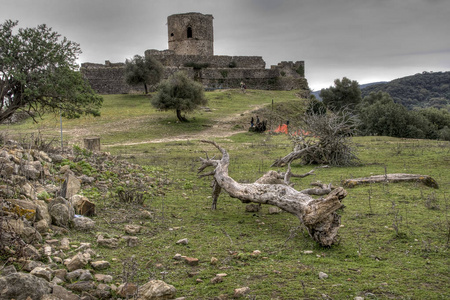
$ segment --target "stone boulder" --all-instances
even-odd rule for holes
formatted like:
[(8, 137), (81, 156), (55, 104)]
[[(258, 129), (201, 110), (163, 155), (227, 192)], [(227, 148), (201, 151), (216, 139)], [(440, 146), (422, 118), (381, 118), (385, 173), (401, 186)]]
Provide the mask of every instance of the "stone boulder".
[(26, 182), (22, 184), (20, 188), (20, 193), (26, 197), (30, 199), (35, 200), (37, 199), (37, 193), (35, 187), (28, 182)]
[(42, 242), (42, 237), (38, 231), (33, 227), (29, 226), (29, 222), (25, 222), (20, 219), (17, 219), (4, 217), (0, 222), (0, 230), (3, 232), (10, 232), (14, 235), (20, 236), (25, 242), (31, 244), (37, 242)]
[(72, 206), (68, 201), (61, 197), (58, 197), (50, 202), (48, 205), (48, 211), (52, 219), (52, 223), (57, 226), (66, 227), (70, 226), (70, 221), (73, 219), (75, 214)]
[(234, 289), (234, 298), (241, 298), (247, 296), (250, 292), (250, 288), (248, 287), (244, 287), (240, 288)]
[(9, 177), (14, 174), (15, 166), (15, 164), (9, 160), (10, 159), (4, 157), (0, 157), (0, 175), (2, 175), (4, 177)]
[(39, 179), (41, 175), (42, 167), (41, 163), (39, 161), (35, 161), (33, 162), (29, 162), (23, 165), (21, 171), (24, 176), (26, 176), (26, 178), (31, 180), (35, 180)]
[(66, 173), (66, 176), (64, 181), (63, 184), (61, 192), (62, 197), (69, 199), (80, 191), (81, 187), (81, 183), (79, 179), (73, 175), (69, 173)]
[(87, 217), (75, 217), (73, 220), (74, 228), (83, 231), (89, 231), (95, 228), (95, 221)]
[(40, 278), (44, 279), (49, 282), (52, 280), (52, 273), (51, 269), (47, 268), (39, 267), (35, 267), (30, 273), (30, 274)]
[(139, 290), (138, 299), (141, 300), (173, 299), (176, 294), (176, 288), (173, 286), (168, 284), (163, 281), (159, 280), (152, 280), (141, 286)]
[(77, 295), (68, 290), (61, 286), (55, 285), (54, 284), (52, 293), (53, 294), (44, 296), (41, 300), (67, 300), (77, 300), (81, 298)]
[(36, 300), (40, 300), (45, 294), (50, 294), (52, 290), (49, 283), (45, 280), (29, 274), (18, 272), (0, 278), (0, 299), (6, 299), (25, 300), (29, 299)]
[(0, 268), (0, 275), (2, 276), (6, 276), (10, 274), (16, 273), (17, 271), (15, 267), (13, 266), (15, 265), (9, 265), (5, 267), (4, 266), (1, 270)]
[(39, 220), (45, 219), (49, 225), (50, 224), (51, 224), (52, 219), (48, 211), (48, 205), (45, 201), (41, 200), (35, 200), (34, 203), (36, 206), (36, 221), (41, 221)]
[(107, 261), (94, 261), (90, 263), (93, 269), (97, 271), (106, 269), (110, 267), (110, 263)]
[(136, 234), (140, 232), (142, 228), (140, 225), (127, 224), (126, 226), (125, 224), (125, 232), (128, 234)]
[(9, 199), (7, 200), (0, 200), (4, 203), (2, 204), (3, 210), (11, 212), (16, 214), (20, 217), (23, 217), (32, 222), (34, 222), (36, 218), (37, 206), (36, 204), (31, 201), (27, 200), (13, 199)]
[(69, 262), (66, 264), (67, 268), (70, 272), (75, 270), (84, 268), (88, 263), (88, 259), (80, 252), (78, 252), (75, 256), (71, 258)]
[(40, 234), (44, 234), (44, 233), (48, 232), (50, 224), (44, 219), (43, 219), (39, 221), (34, 223), (34, 227)]
[(101, 235), (100, 234), (97, 238), (97, 241), (98, 245), (103, 246), (109, 248), (117, 248), (119, 244), (119, 240), (115, 238), (106, 238), (106, 239)]
[(93, 290), (96, 289), (96, 286), (94, 282), (92, 281), (79, 281), (74, 283), (68, 284), (66, 286), (67, 289), (77, 292), (88, 292)]
[(22, 251), (25, 258), (28, 258), (36, 260), (40, 260), (42, 257), (40, 253), (33, 245), (29, 244), (27, 244), (23, 249)]

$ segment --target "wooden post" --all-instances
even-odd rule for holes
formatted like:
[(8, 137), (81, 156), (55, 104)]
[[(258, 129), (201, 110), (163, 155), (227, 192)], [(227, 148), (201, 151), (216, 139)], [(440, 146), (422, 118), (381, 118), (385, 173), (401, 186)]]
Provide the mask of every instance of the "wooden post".
[(92, 137), (88, 138), (84, 138), (84, 145), (85, 149), (87, 149), (93, 151), (100, 151), (100, 137)]

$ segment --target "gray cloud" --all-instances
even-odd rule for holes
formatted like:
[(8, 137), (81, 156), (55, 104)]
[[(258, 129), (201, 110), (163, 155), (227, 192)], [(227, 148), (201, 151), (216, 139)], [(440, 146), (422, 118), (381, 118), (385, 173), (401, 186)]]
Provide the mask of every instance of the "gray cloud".
[(68, 38), (81, 44), (83, 53), (80, 57), (81, 62), (101, 62), (108, 60), (119, 62), (150, 49), (167, 49), (167, 16), (177, 13), (198, 12), (214, 15), (215, 53), (219, 55), (261, 55), (269, 66), (285, 60), (304, 60), (306, 65), (306, 75), (312, 89), (318, 89), (332, 85), (334, 79), (346, 76), (361, 83), (382, 80), (389, 80), (423, 71), (450, 71), (450, 50), (447, 33), (450, 23), (450, 2), (443, 0), (411, 0), (407, 1), (385, 0), (235, 0), (85, 0), (70, 1), (66, 0), (18, 0), (12, 1), (0, 0), (0, 22), (8, 19), (19, 20), (19, 27), (32, 27), (44, 23)]

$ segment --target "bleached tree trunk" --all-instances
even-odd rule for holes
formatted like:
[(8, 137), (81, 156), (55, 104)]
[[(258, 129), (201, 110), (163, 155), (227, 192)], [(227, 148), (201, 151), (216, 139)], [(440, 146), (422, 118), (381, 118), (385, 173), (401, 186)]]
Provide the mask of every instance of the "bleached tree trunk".
[[(230, 161), (229, 155), (226, 150), (214, 142), (210, 141), (201, 141), (214, 145), (222, 154), (221, 160), (209, 159), (202, 159), (202, 165), (199, 169), (199, 173), (208, 167), (214, 167), (214, 171), (200, 176), (214, 175), (213, 194), (213, 203), (216, 202), (221, 190), (225, 191), (232, 197), (247, 203), (249, 202), (273, 205), (298, 217), (301, 223), (305, 225), (311, 237), (320, 244), (324, 246), (329, 246), (333, 244), (337, 241), (337, 235), (340, 224), (340, 217), (335, 211), (342, 206), (341, 201), (347, 194), (346, 190), (341, 187), (336, 188), (323, 198), (315, 199), (308, 194), (298, 191), (289, 185), (288, 181), (291, 174), (289, 169), (284, 176), (284, 183), (261, 183), (262, 179), (254, 183), (246, 184), (238, 183), (228, 175), (228, 168)], [(280, 179), (273, 173), (267, 177), (274, 179)]]
[(431, 177), (427, 175), (412, 174), (398, 173), (393, 173), (395, 174), (376, 175), (368, 177), (351, 179), (347, 179), (342, 181), (343, 186), (351, 188), (355, 187), (357, 185), (375, 183), (386, 183), (393, 182), (391, 183), (402, 182), (420, 182), (427, 186), (434, 188), (439, 188), (438, 183)]

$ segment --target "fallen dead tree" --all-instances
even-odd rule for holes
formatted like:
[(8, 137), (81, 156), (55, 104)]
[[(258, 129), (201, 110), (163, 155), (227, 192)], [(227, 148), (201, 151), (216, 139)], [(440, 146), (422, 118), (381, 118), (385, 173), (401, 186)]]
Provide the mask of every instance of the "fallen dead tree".
[(342, 185), (345, 187), (352, 188), (358, 185), (374, 183), (385, 183), (390, 182), (394, 183), (399, 182), (419, 182), (427, 186), (434, 188), (438, 188), (438, 183), (431, 177), (427, 175), (410, 174), (398, 173), (393, 173), (395, 174), (376, 175), (368, 177), (351, 179), (347, 179), (342, 181)]
[(337, 242), (337, 235), (340, 224), (340, 217), (336, 212), (342, 205), (341, 200), (346, 197), (347, 193), (345, 189), (341, 187), (331, 190), (331, 186), (325, 186), (330, 192), (323, 198), (315, 199), (310, 195), (316, 190), (322, 192), (323, 186), (318, 189), (309, 189), (309, 193), (296, 190), (290, 184), (289, 179), (295, 176), (302, 177), (310, 175), (313, 171), (307, 173), (302, 175), (295, 175), (291, 173), (290, 166), (285, 173), (270, 171), (253, 183), (242, 184), (237, 182), (228, 175), (228, 167), (230, 162), (230, 158), (228, 152), (213, 141), (201, 141), (214, 145), (222, 154), (222, 159), (217, 159), (201, 158), (202, 164), (198, 169), (199, 174), (209, 167), (213, 167), (215, 169), (208, 173), (200, 174), (200, 177), (213, 175), (214, 179), (212, 197), (213, 195), (213, 210), (215, 207), (219, 196), (222, 189), (232, 197), (240, 200), (244, 203), (254, 202), (253, 203), (273, 205), (298, 217), (300, 221), (306, 228), (312, 238), (322, 246), (329, 246)]

